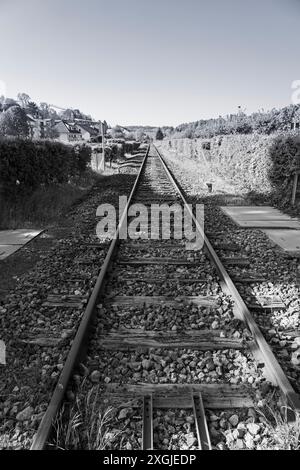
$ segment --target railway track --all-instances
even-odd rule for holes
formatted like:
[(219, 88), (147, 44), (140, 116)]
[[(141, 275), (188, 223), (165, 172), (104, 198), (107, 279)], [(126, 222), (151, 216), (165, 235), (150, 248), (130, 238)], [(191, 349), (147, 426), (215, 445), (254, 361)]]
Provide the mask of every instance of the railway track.
[[(221, 262), (193, 211), (188, 205), (158, 150), (151, 145), (141, 162), (140, 170), (106, 257), (49, 405), (33, 441), (32, 450), (43, 449), (48, 445), (53, 425), (72, 379), (76, 378), (79, 402), (96, 387), (97, 395), (93, 406), (98, 408), (111, 406), (119, 411), (118, 420), (131, 416), (128, 421), (140, 423), (131, 430), (139, 436), (135, 441), (134, 448), (152, 449), (162, 445), (160, 437), (161, 416), (175, 416), (174, 427), (178, 430), (177, 422), (187, 428), (191, 443), (189, 448), (208, 449), (212, 447), (207, 417), (211, 410), (231, 410), (253, 408), (258, 400), (278, 392), (282, 400), (291, 410), (288, 418), (293, 419), (293, 410), (299, 410), (299, 399), (254, 320), (248, 307), (240, 295), (225, 266), (237, 263), (234, 257)], [(153, 224), (152, 219), (139, 214), (139, 228), (136, 223), (136, 204), (142, 204), (149, 208), (163, 203), (169, 206), (175, 204), (185, 211), (185, 219), (192, 220), (193, 227), (205, 242), (202, 250), (186, 250), (185, 239), (178, 239), (175, 232), (175, 214), (172, 220), (170, 236), (165, 239), (163, 221)], [(119, 239), (125, 224), (131, 228), (131, 239)], [(165, 437), (162, 444), (170, 448), (170, 439)], [(234, 251), (234, 247), (223, 246), (224, 250)], [(77, 385), (83, 383), (81, 393)]]

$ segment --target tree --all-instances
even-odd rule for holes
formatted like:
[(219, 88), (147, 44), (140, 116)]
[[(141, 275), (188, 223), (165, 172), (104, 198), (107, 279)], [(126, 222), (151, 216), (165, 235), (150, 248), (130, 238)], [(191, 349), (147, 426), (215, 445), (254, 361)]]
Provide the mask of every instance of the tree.
[(114, 139), (122, 139), (124, 138), (124, 134), (122, 130), (121, 126), (118, 125), (116, 126), (111, 130), (111, 134)]
[(135, 134), (132, 132), (131, 131), (128, 135), (127, 133), (126, 140), (131, 141), (136, 140), (135, 138)]
[(54, 109), (50, 108), (48, 114), (48, 118), (54, 120), (52, 121), (56, 120), (59, 120), (60, 118), (60, 117), (56, 111)]
[(22, 107), (25, 108), (27, 107), (29, 102), (30, 102), (31, 99), (30, 96), (25, 93), (19, 93), (17, 96), (18, 99), (21, 104)]
[(39, 116), (39, 109), (36, 103), (32, 101), (29, 101), (26, 108), (26, 112), (36, 118), (40, 117)]
[(142, 129), (138, 129), (135, 133), (135, 140), (139, 141), (143, 141), (143, 140), (146, 136), (146, 135), (143, 131)]
[(3, 110), (5, 111), (9, 109), (10, 107), (14, 106), (18, 106), (18, 103), (13, 99), (9, 98), (5, 98), (4, 102), (3, 103)]
[(105, 119), (102, 124), (103, 124), (104, 135), (105, 134), (106, 134), (108, 129), (108, 125)]
[(40, 112), (43, 119), (45, 119), (49, 118), (50, 114), (50, 106), (45, 102), (41, 102), (40, 105)]
[(159, 128), (157, 131), (156, 136), (156, 140), (163, 140), (164, 136), (164, 135), (161, 129)]
[(1, 95), (0, 98), (0, 111), (1, 113), (4, 109), (5, 98), (4, 95)]
[(58, 132), (55, 128), (53, 123), (50, 124), (52, 125), (46, 126), (45, 131), (45, 139), (57, 139), (59, 137), (59, 133)]
[(74, 117), (76, 117), (74, 113), (76, 113), (71, 109), (67, 109), (63, 111), (62, 110), (61, 117), (64, 120), (72, 120), (73, 122)]
[(12, 106), (7, 110), (0, 115), (0, 135), (7, 137), (13, 137), (24, 138), (28, 137), (29, 133), (29, 127), (27, 122), (27, 118), (26, 114), (24, 110), (18, 106)]
[(85, 117), (83, 113), (78, 109), (74, 109), (73, 112), (73, 114), (74, 118), (79, 119), (85, 119)]

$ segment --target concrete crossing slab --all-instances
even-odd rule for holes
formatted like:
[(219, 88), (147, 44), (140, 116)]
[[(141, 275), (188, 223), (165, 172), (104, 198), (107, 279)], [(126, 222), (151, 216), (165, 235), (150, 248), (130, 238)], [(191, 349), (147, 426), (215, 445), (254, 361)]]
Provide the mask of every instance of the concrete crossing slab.
[(226, 209), (226, 213), (227, 212), (234, 215), (237, 214), (241, 214), (243, 215), (248, 214), (252, 215), (265, 214), (281, 214), (281, 213), (278, 209), (274, 208), (271, 206), (223, 206), (222, 209)]
[[(289, 221), (293, 220), (294, 221), (298, 221), (294, 219), (285, 214), (267, 214), (263, 215), (251, 214), (243, 214), (238, 216), (239, 221), (261, 221), (259, 220), (268, 221), (278, 221), (276, 220), (285, 221)], [(233, 217), (235, 216), (230, 216)]]
[(18, 229), (16, 230), (8, 230), (0, 231), (0, 261), (6, 258), (14, 253), (25, 245), (38, 235), (43, 232), (43, 230), (23, 229)]
[(6, 230), (0, 231), (0, 245), (23, 245), (27, 243), (38, 235), (42, 232), (42, 230), (24, 229), (19, 229), (15, 230)]
[(22, 248), (23, 245), (0, 245), (0, 261), (6, 258), (21, 248)]
[(271, 229), (273, 230), (262, 230), (271, 240), (282, 248), (286, 252), (300, 253), (300, 230), (277, 230)]
[(279, 229), (277, 228), (285, 229), (289, 229), (300, 230), (300, 222), (295, 221), (291, 220), (261, 220), (257, 221), (241, 220), (237, 222), (240, 227), (245, 228), (268, 229)]
[(280, 212), (279, 210), (269, 206), (221, 206), (221, 210), (233, 220), (238, 226), (245, 228), (258, 228), (267, 229), (271, 228), (288, 229), (300, 229), (300, 221)]

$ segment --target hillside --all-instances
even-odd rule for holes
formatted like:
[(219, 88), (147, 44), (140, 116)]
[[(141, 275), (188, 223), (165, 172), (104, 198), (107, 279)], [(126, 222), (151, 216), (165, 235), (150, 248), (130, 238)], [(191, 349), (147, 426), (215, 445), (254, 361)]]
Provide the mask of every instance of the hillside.
[(202, 120), (181, 124), (175, 128), (172, 133), (172, 137), (180, 138), (210, 138), (219, 135), (242, 134), (247, 134), (256, 133), (269, 135), (275, 132), (281, 131), (285, 132), (291, 129), (292, 123), (295, 121), (300, 122), (300, 105), (291, 105), (280, 109), (273, 109), (269, 111), (262, 110), (248, 115), (241, 111), (236, 114), (231, 114), (224, 117), (220, 117), (216, 119)]
[(170, 135), (174, 132), (174, 128), (170, 126), (165, 126), (161, 127), (157, 126), (144, 126), (135, 125), (131, 126), (126, 126), (126, 130), (127, 129), (131, 132), (136, 135), (140, 134), (144, 134), (144, 135), (149, 137), (155, 139), (156, 134), (158, 129), (160, 128), (164, 134), (166, 136)]
[[(256, 133), (269, 135), (275, 132), (285, 132), (290, 130), (294, 121), (300, 122), (300, 105), (292, 105), (279, 109), (273, 109), (269, 111), (260, 110), (254, 113), (248, 115), (241, 111), (235, 114), (231, 114), (224, 117), (221, 116), (214, 119), (200, 120), (188, 123), (182, 123), (176, 127), (168, 126), (161, 127), (165, 137), (176, 138), (211, 138), (220, 135), (243, 134), (249, 134)], [(154, 138), (159, 126), (137, 126), (127, 126), (127, 129), (135, 133), (140, 132)]]

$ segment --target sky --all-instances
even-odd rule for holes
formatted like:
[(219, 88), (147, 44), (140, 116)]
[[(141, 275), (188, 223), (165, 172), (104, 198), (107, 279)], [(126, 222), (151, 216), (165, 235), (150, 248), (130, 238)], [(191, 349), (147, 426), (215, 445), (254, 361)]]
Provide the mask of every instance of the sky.
[(172, 125), (234, 113), (240, 105), (248, 114), (262, 108), (266, 110), (291, 104), (292, 82), (300, 79), (300, 0), (77, 0), (0, 0), (0, 84), (5, 83), (7, 96), (15, 98), (18, 92), (26, 92), (36, 102), (44, 101), (58, 106), (78, 108), (85, 113), (114, 125)]

